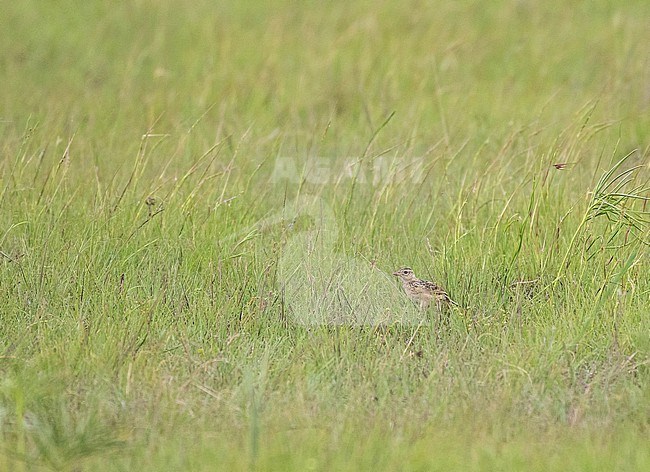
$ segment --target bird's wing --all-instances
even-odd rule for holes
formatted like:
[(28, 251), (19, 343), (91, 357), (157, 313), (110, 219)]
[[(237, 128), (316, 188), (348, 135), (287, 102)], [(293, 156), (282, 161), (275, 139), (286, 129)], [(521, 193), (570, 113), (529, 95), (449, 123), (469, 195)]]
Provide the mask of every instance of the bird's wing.
[(424, 280), (417, 282), (426, 290), (432, 294), (434, 298), (456, 305), (458, 304), (452, 300), (448, 294), (443, 288), (436, 284), (432, 282)]
[(432, 282), (424, 280), (419, 281), (415, 283), (417, 284), (423, 288), (433, 293), (437, 293), (439, 292), (446, 293), (444, 289), (436, 284)]

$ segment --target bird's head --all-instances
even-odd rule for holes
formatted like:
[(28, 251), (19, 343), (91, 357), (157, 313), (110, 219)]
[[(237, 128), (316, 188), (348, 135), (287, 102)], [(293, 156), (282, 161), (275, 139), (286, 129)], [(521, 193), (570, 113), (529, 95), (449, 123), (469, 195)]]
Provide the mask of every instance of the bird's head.
[(412, 269), (408, 267), (404, 267), (404, 268), (398, 270), (393, 273), (394, 276), (396, 276), (405, 281), (411, 281), (416, 279), (415, 275)]

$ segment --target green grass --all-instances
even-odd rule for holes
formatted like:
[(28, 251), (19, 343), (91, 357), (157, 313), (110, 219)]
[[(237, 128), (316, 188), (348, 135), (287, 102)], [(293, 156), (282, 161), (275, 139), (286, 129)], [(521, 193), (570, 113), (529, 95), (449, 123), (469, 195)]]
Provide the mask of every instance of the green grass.
[[(141, 1), (115, 5), (97, 1), (44, 3), (30, 0), (5, 4), (0, 21), (0, 366), (0, 470), (650, 470), (650, 349), (648, 225), (650, 112), (649, 6), (646, 1), (535, 2), (523, 1), (367, 2)], [(433, 311), (417, 323), (303, 325), (294, 321), (298, 303), (281, 295), (287, 267), (309, 262), (316, 292), (337, 264), (359, 283), (394, 315), (412, 309), (391, 298), (398, 286), (388, 275), (403, 264), (444, 285), (461, 305), (441, 327)], [(327, 298), (338, 317), (356, 300)], [(313, 258), (299, 242), (320, 244)]]

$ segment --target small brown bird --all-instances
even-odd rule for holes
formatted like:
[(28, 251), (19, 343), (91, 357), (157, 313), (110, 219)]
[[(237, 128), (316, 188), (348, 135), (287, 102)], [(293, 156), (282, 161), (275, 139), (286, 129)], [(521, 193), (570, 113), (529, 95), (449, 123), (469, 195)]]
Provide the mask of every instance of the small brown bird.
[(400, 278), (404, 291), (410, 299), (419, 304), (420, 308), (424, 310), (429, 307), (432, 300), (435, 301), (438, 310), (444, 305), (459, 305), (452, 300), (444, 289), (437, 285), (429, 281), (423, 280), (416, 277), (412, 269), (408, 267), (403, 267), (392, 274)]

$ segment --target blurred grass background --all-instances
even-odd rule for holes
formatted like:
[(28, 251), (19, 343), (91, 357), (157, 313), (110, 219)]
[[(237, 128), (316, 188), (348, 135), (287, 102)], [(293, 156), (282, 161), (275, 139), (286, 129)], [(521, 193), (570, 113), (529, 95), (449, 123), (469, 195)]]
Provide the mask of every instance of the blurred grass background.
[[(464, 1), (300, 2), (227, 1), (5, 2), (0, 17), (0, 148), (2, 152), (0, 202), (0, 470), (231, 470), (495, 470), (646, 470), (650, 462), (646, 444), (650, 420), (648, 268), (643, 199), (622, 199), (622, 212), (587, 219), (600, 177), (625, 155), (630, 155), (618, 172), (637, 166), (621, 193), (647, 195), (650, 116), (649, 4), (644, 1)], [(285, 201), (314, 193), (334, 209), (340, 230), (335, 253), (370, 261), (385, 273), (405, 264), (445, 285), (464, 308), (442, 335), (433, 326), (306, 329), (286, 322), (274, 273), (290, 231), (285, 224), (236, 244), (257, 220), (279, 213)], [(350, 177), (349, 163), (369, 174), (382, 157), (392, 165), (420, 158), (425, 172), (421, 181), (385, 179), (374, 185)], [(274, 179), (278, 163), (288, 155), (300, 176), (313, 161), (330, 171), (324, 182)], [(623, 223), (625, 213), (640, 215), (637, 229)], [(532, 295), (517, 282), (535, 280)]]

